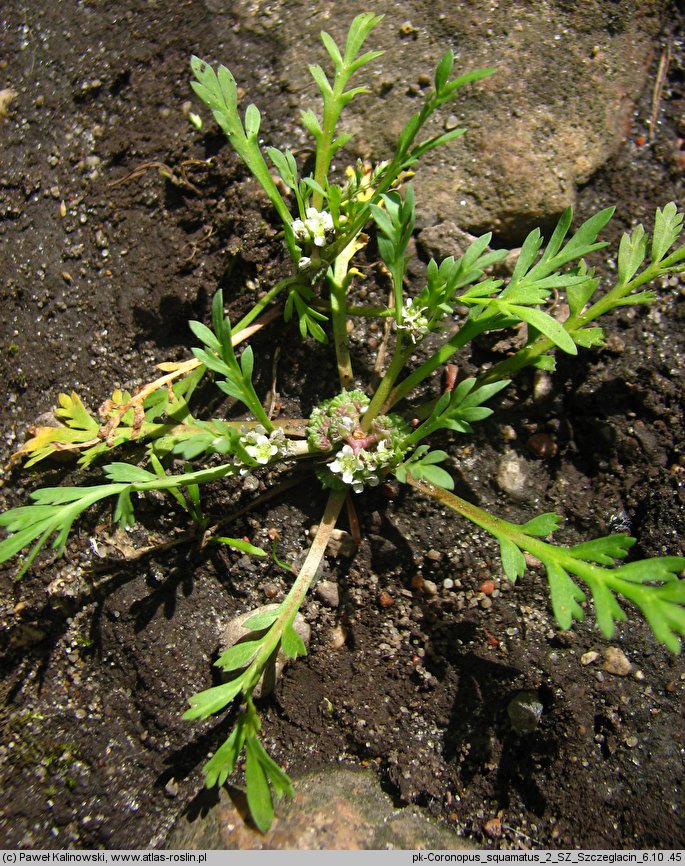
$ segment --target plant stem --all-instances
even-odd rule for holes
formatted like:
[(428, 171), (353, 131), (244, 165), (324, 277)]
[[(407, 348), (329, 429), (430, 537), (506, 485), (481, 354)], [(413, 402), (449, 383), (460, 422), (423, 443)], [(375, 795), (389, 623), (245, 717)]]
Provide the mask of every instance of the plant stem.
[(355, 236), (335, 260), (333, 267), (328, 269), (327, 278), (331, 291), (330, 300), (334, 342), (340, 381), (343, 388), (347, 388), (353, 382), (353, 376), (347, 330), (347, 293), (351, 279), (349, 268), (351, 259), (361, 246)]
[[(278, 281), (253, 307), (232, 329), (234, 333), (244, 329), (255, 320), (283, 289), (298, 282), (298, 277), (292, 276)], [(266, 315), (271, 318), (275, 317), (276, 312), (271, 312)], [(269, 320), (268, 318), (264, 323)]]
[(348, 315), (353, 316), (379, 318), (385, 318), (394, 316), (394, 311), (386, 306), (382, 307), (364, 306), (348, 306)]
[(285, 630), (293, 621), (305, 597), (308, 590), (315, 578), (328, 543), (347, 495), (347, 490), (339, 491), (335, 490), (330, 492), (322, 518), (306, 557), (291, 588), (281, 606), (278, 618), (274, 621), (250, 667), (249, 682), (243, 692), (250, 692), (257, 683), (267, 661), (277, 648)]
[(403, 349), (401, 341), (401, 331), (398, 336), (394, 355), (390, 365), (379, 385), (361, 421), (361, 429), (367, 433), (371, 428), (372, 423), (378, 415), (386, 411), (390, 394), (394, 384), (402, 370), (411, 353), (412, 349)]
[(383, 407), (383, 411), (387, 411), (413, 391), (418, 384), (434, 372), (438, 367), (447, 362), (454, 353), (472, 340), (487, 325), (483, 321), (469, 319), (454, 337), (446, 343), (432, 356), (398, 385), (388, 394), (387, 399)]

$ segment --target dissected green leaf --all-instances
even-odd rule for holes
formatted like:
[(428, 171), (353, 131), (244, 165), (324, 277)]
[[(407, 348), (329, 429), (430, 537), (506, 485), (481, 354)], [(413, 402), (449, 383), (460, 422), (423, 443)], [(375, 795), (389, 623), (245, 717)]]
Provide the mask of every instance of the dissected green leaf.
[(551, 316), (538, 309), (508, 303), (502, 306), (504, 310), (531, 325), (547, 337), (558, 347), (569, 354), (577, 355), (577, 348), (573, 339), (560, 323)]
[(582, 621), (585, 615), (580, 603), (585, 600), (585, 594), (558, 563), (551, 561), (545, 561), (551, 596), (551, 603), (555, 618), (560, 627), (565, 630), (571, 627), (573, 619)]
[(117, 499), (114, 514), (114, 522), (118, 524), (121, 528), (129, 528), (135, 524), (134, 510), (131, 499), (131, 491), (128, 487), (120, 493)]
[(591, 273), (587, 273), (587, 281), (566, 287), (566, 294), (571, 315), (575, 316), (581, 313), (599, 286), (599, 280), (593, 277)]
[(651, 247), (651, 259), (653, 263), (660, 262), (681, 234), (683, 226), (683, 215), (679, 213), (674, 202), (669, 202), (663, 209), (657, 208)]
[(187, 720), (204, 719), (223, 709), (235, 699), (242, 690), (242, 682), (241, 677), (221, 685), (213, 687), (193, 695), (189, 698), (190, 708), (184, 713), (183, 718)]
[(526, 572), (526, 561), (519, 547), (510, 540), (504, 536), (498, 538), (500, 549), (500, 553), (503, 571), (508, 580), (513, 583)]
[(624, 558), (635, 543), (636, 539), (623, 533), (597, 538), (571, 547), (570, 552), (576, 557), (586, 561), (595, 562), (605, 565), (614, 565), (616, 560)]
[(122, 482), (129, 483), (144, 482), (154, 480), (160, 476), (154, 473), (132, 464), (121, 462), (107, 464), (103, 468), (108, 479), (113, 482)]
[(57, 418), (69, 427), (81, 430), (89, 430), (96, 434), (100, 426), (98, 421), (88, 412), (77, 393), (72, 391), (70, 395), (61, 393), (58, 398), (60, 406), (53, 411)]
[(293, 787), (290, 779), (280, 766), (274, 761), (266, 751), (260, 741), (255, 737), (253, 741), (254, 750), (258, 758), (277, 797), (294, 797), (294, 792)]
[(612, 218), (615, 208), (609, 207), (595, 214), (583, 223), (564, 247), (554, 258), (555, 267), (559, 267), (563, 264), (585, 257), (590, 253), (603, 248), (607, 246), (606, 242), (595, 242), (600, 232)]
[(227, 672), (241, 669), (245, 667), (252, 661), (262, 645), (262, 639), (255, 640), (245, 640), (234, 644), (221, 654), (214, 664), (218, 667)]
[(261, 755), (255, 745), (256, 741), (255, 736), (247, 736), (245, 744), (246, 754), (245, 773), (247, 800), (251, 815), (258, 829), (264, 833), (270, 828), (273, 821), (274, 813), (272, 795), (264, 767), (260, 759)]
[[(641, 560), (622, 565), (614, 571), (614, 575), (628, 581), (637, 583), (666, 582), (677, 581), (680, 575), (685, 569), (685, 557), (671, 556), (673, 557), (659, 557)], [(632, 543), (635, 539), (629, 539)]]
[(572, 335), (573, 339), (577, 345), (586, 348), (604, 345), (604, 329), (600, 327), (588, 327), (579, 330), (573, 331)]
[(280, 607), (273, 610), (260, 613), (252, 616), (243, 623), (244, 627), (254, 631), (261, 631), (271, 626), (279, 616), (280, 611)]
[(539, 537), (546, 537), (551, 535), (557, 530), (562, 519), (559, 515), (553, 512), (549, 512), (538, 516), (520, 526), (521, 531), (529, 535)]
[(435, 106), (438, 106), (453, 98), (457, 91), (469, 83), (474, 83), (490, 76), (496, 73), (496, 68), (486, 67), (468, 72), (451, 81), (444, 84), (436, 95), (434, 102)]
[(205, 779), (206, 788), (223, 785), (228, 777), (232, 773), (245, 741), (245, 725), (239, 720), (226, 741), (205, 764), (202, 769)]
[(626, 285), (632, 278), (645, 260), (647, 248), (647, 239), (643, 226), (638, 224), (630, 235), (626, 233), (622, 236), (619, 248), (618, 261), (618, 281), (620, 285)]
[(286, 627), (281, 638), (281, 648), (285, 656), (292, 660), (307, 654), (306, 646), (292, 624)]
[(224, 544), (249, 555), (264, 557), (269, 555), (268, 552), (242, 539), (223, 536), (218, 536), (211, 539), (212, 541)]
[(597, 624), (604, 636), (609, 639), (614, 636), (616, 623), (627, 620), (627, 616), (620, 606), (615, 596), (607, 585), (599, 581), (593, 581), (590, 585), (593, 599)]
[(449, 490), (454, 489), (454, 481), (451, 475), (441, 467), (431, 464), (421, 462), (417, 464), (412, 465), (412, 472), (416, 478), (425, 480), (439, 487)]

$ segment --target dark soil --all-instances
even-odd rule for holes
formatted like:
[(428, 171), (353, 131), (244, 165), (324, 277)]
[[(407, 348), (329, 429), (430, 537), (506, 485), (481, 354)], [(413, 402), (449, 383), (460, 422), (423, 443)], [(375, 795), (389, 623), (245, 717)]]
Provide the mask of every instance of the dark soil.
[[(492, 542), (408, 489), (385, 488), (356, 501), (364, 541), (353, 560), (329, 560), (326, 577), (339, 580), (340, 606), (331, 610), (313, 594), (303, 609), (314, 630), (309, 656), (290, 668), (263, 710), (266, 743), (292, 774), (338, 762), (373, 766), (397, 803), (417, 803), (477, 843), (495, 847), (680, 848), (685, 845), (683, 738), (684, 663), (656, 644), (634, 610), (612, 641), (633, 661), (632, 675), (620, 678), (580, 662), (582, 654), (607, 647), (591, 619), (563, 634), (554, 625), (543, 574), (533, 568), (515, 587), (504, 582)], [(207, 321), (212, 294), (222, 286), (234, 315), (248, 308), (255, 292), (278, 276), (283, 257), (266, 202), (209, 124), (200, 135), (184, 118), (190, 52), (225, 56), (270, 120), (265, 133), (276, 140), (289, 121), (287, 102), (279, 102), (273, 45), (248, 43), (225, 16), (198, 2), (43, 3), (8, 0), (0, 40), (3, 80), (19, 94), (1, 125), (3, 165), (0, 178), (2, 445), (3, 463), (23, 441), (27, 427), (55, 404), (58, 392), (75, 390), (94, 409), (119, 385), (132, 388), (152, 378), (154, 363), (189, 357), (189, 317)], [(126, 561), (126, 553), (170, 538), (189, 523), (166, 502), (149, 500), (138, 507), (142, 528), (122, 537), (113, 533), (107, 508), (81, 522), (64, 560), (45, 554), (19, 583), (13, 566), (2, 571), (3, 708), (0, 712), (0, 844), (7, 846), (119, 848), (161, 845), (174, 820), (202, 790), (201, 765), (227, 734), (226, 719), (195, 725), (180, 720), (190, 694), (208, 685), (222, 621), (284, 593), (288, 573), (194, 541)], [(475, 439), (449, 442), (459, 492), (515, 521), (555, 509), (567, 519), (561, 539), (571, 542), (624, 526), (639, 538), (637, 556), (684, 553), (683, 283), (673, 278), (652, 307), (613, 317), (609, 347), (560, 364), (549, 397), (534, 400), (531, 375), (522, 375), (493, 419), (480, 425)], [(651, 86), (645, 94), (623, 152), (580, 193), (579, 219), (608, 204), (618, 205), (612, 241), (635, 219), (650, 221), (656, 206), (682, 198), (682, 159), (677, 141), (685, 96), (682, 18), (667, 27), (672, 55), (655, 141), (643, 143), (651, 110)], [(326, 349), (300, 342), (291, 326), (256, 340), (262, 394), (271, 388), (273, 362), (283, 415), (301, 416), (338, 389)], [(306, 550), (308, 528), (320, 519), (324, 496), (308, 480), (242, 516), (233, 532), (265, 545), (270, 528), (280, 532), (279, 556), (293, 562)], [(20, 504), (35, 486), (85, 482), (72, 463), (8, 476), (0, 493), (2, 507)], [(524, 460), (533, 485), (524, 501), (511, 501), (492, 481), (507, 448)], [(507, 705), (522, 690), (535, 690), (545, 709), (536, 731), (517, 735), (508, 718)], [(266, 491), (264, 477), (257, 492), (229, 485), (211, 490), (206, 507), (220, 520)], [(536, 431), (556, 440), (557, 456), (536, 459), (526, 445)], [(353, 334), (358, 369), (373, 362), (368, 333)], [(486, 821), (501, 817), (501, 837), (486, 834)], [(335, 650), (331, 632), (342, 626), (347, 642)], [(493, 358), (485, 346), (463, 365)], [(486, 596), (479, 588), (491, 578), (497, 590)], [(174, 179), (164, 178), (155, 163), (168, 165)], [(505, 442), (504, 425), (517, 437)]]

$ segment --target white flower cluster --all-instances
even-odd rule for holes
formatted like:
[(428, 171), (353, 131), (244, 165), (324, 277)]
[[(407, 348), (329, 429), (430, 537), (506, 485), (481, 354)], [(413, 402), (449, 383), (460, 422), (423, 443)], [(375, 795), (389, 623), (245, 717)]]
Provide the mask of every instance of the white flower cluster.
[(402, 320), (398, 325), (398, 329), (407, 332), (414, 345), (429, 333), (429, 325), (428, 308), (417, 302), (417, 299), (411, 299), (407, 298), (403, 309)]
[(385, 466), (391, 463), (395, 456), (392, 450), (389, 450), (385, 440), (381, 440), (373, 452), (362, 448), (355, 453), (351, 445), (345, 445), (338, 453), (335, 460), (328, 464), (328, 469), (332, 472), (341, 476), (342, 481), (346, 484), (352, 486), (355, 493), (361, 493), (365, 485), (373, 487), (378, 485), (380, 481), (379, 471)]
[[(273, 459), (277, 457), (284, 457), (288, 452), (288, 442), (282, 429), (276, 428), (268, 434), (263, 426), (258, 425), (242, 435), (241, 442), (249, 456), (253, 458), (259, 465), (266, 465)], [(248, 469), (243, 467), (240, 471), (243, 475), (248, 473)]]
[(307, 242), (312, 241), (315, 246), (322, 247), (326, 244), (327, 240), (326, 236), (331, 234), (334, 230), (334, 226), (332, 215), (326, 211), (319, 211), (313, 207), (309, 207), (306, 212), (306, 220), (297, 219), (292, 222), (292, 229), (296, 239), (301, 242)]

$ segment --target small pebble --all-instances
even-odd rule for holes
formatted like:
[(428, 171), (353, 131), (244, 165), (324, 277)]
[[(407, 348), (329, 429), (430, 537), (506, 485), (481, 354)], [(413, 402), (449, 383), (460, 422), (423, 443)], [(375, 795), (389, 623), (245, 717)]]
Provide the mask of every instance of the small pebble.
[(438, 588), (435, 582), (431, 580), (423, 580), (423, 590), (425, 594), (429, 596), (433, 596), (437, 594)]
[(7, 88), (0, 90), (0, 117), (9, 117), (11, 103), (17, 98), (18, 94), (13, 88)]
[(529, 437), (527, 444), (529, 450), (532, 455), (539, 459), (549, 459), (555, 457), (558, 451), (558, 447), (556, 442), (553, 437), (545, 433), (536, 433)]
[(533, 398), (535, 402), (540, 402), (550, 395), (553, 389), (553, 384), (551, 376), (546, 372), (541, 370), (537, 370), (534, 375), (533, 390)]
[(493, 580), (488, 579), (482, 582), (478, 590), (487, 596), (489, 596), (494, 592), (495, 588), (495, 584)]
[(340, 649), (345, 644), (347, 637), (347, 633), (342, 624), (339, 624), (331, 630), (329, 640), (331, 648), (336, 649)]
[(626, 676), (631, 673), (633, 667), (623, 651), (616, 647), (608, 647), (604, 652), (604, 660), (603, 669), (609, 673), (618, 676)]
[[(342, 556), (343, 557), (351, 557), (356, 553), (357, 549), (356, 545), (350, 533), (336, 528), (332, 532), (326, 550), (327, 554), (334, 557)], [(318, 525), (313, 525), (309, 530), (309, 534), (312, 538), (318, 529)]]
[(323, 580), (316, 585), (315, 592), (317, 596), (323, 603), (332, 608), (337, 608), (340, 602), (338, 585), (335, 581)]
[(628, 748), (635, 748), (638, 744), (638, 738), (634, 735), (626, 738), (625, 743)]
[(426, 554), (426, 558), (432, 561), (436, 562), (441, 560), (443, 556), (442, 552), (435, 549), (429, 549)]
[(165, 786), (165, 793), (168, 797), (173, 798), (177, 796), (179, 792), (179, 785), (177, 781), (172, 777)]
[(595, 651), (589, 651), (580, 656), (580, 661), (581, 665), (586, 666), (591, 664), (596, 661), (599, 657), (599, 653)]
[(536, 729), (542, 716), (544, 708), (540, 701), (536, 691), (526, 690), (517, 694), (510, 702), (507, 707), (507, 712), (512, 726), (515, 731), (520, 734), (533, 732)]
[(527, 473), (525, 467), (525, 463), (513, 452), (507, 452), (501, 459), (498, 466), (495, 479), (499, 489), (510, 496), (515, 499), (526, 499), (526, 491)]
[(486, 835), (491, 838), (499, 838), (502, 833), (502, 826), (501, 821), (498, 817), (494, 817), (485, 822), (483, 829)]
[(381, 607), (386, 608), (391, 607), (394, 603), (394, 599), (390, 593), (386, 590), (381, 590), (378, 596), (378, 602)]

